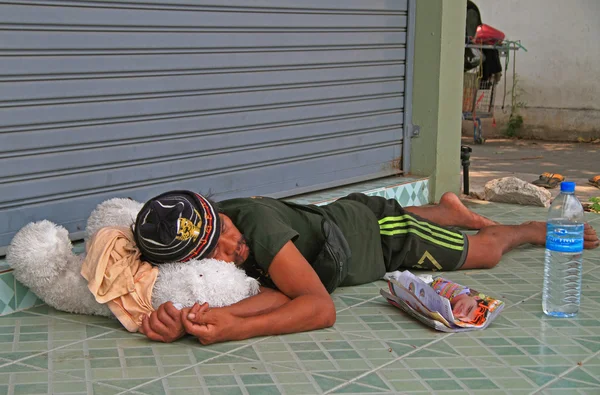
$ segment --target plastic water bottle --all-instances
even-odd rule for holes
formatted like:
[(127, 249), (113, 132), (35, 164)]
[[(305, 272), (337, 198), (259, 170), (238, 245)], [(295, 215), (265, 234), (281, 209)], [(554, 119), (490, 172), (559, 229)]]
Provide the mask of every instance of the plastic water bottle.
[(583, 238), (584, 228), (584, 211), (582, 205), (574, 194), (575, 188), (575, 182), (561, 182), (561, 192), (553, 202), (549, 210), (547, 226), (542, 308), (545, 314), (555, 317), (574, 317), (579, 310), (581, 294)]

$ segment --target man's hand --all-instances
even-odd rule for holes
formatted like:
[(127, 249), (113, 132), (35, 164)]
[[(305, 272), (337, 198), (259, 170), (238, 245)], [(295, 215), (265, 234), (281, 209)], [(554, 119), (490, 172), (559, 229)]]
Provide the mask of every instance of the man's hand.
[(239, 321), (243, 319), (235, 316), (224, 309), (210, 309), (207, 303), (200, 305), (196, 303), (191, 309), (185, 309), (182, 313), (182, 318), (184, 327), (187, 333), (197, 337), (201, 344), (205, 345), (232, 340), (236, 340), (235, 329), (239, 327)]
[(168, 343), (175, 341), (185, 335), (185, 329), (184, 329), (181, 317), (181, 311), (176, 308), (170, 301), (163, 304), (149, 316), (144, 317), (140, 331), (142, 333), (152, 340)]

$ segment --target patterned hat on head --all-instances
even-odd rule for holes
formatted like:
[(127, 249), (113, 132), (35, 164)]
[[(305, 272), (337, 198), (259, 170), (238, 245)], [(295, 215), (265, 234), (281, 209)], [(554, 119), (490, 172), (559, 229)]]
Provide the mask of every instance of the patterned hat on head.
[(219, 214), (208, 200), (201, 195), (188, 191), (170, 191), (155, 197), (146, 202), (137, 216), (134, 232), (135, 241), (144, 258), (151, 263), (185, 262), (195, 258), (200, 259), (204, 258), (211, 253), (218, 241), (221, 227)]

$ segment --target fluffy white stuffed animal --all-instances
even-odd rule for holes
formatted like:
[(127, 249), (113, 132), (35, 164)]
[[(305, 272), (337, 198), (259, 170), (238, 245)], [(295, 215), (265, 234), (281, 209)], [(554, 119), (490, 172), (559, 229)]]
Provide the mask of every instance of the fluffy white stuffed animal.
[[(112, 317), (113, 315), (106, 305), (98, 303), (88, 289), (86, 280), (80, 275), (84, 254), (74, 255), (66, 228), (45, 220), (26, 225), (15, 235), (7, 252), (7, 261), (13, 269), (15, 278), (30, 289), (47, 304), (59, 310), (73, 313), (98, 315)], [(259, 285), (256, 280), (247, 276), (244, 271), (232, 264), (212, 259), (190, 261), (185, 263), (160, 264), (158, 277), (153, 289), (152, 300), (154, 308), (167, 301), (171, 301), (180, 307), (190, 307), (196, 302), (207, 302), (214, 307), (226, 306), (258, 293)], [(85, 237), (89, 238), (99, 229), (106, 226), (126, 226), (130, 228), (143, 204), (129, 199), (115, 198), (102, 203), (93, 211), (88, 220)]]

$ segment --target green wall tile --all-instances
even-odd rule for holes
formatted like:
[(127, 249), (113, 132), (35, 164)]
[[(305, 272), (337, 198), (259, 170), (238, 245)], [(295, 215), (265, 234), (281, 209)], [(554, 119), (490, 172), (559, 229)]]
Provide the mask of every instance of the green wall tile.
[(9, 273), (0, 273), (0, 315), (5, 315), (10, 314), (16, 310), (16, 301), (15, 282), (14, 277), (12, 273), (8, 272)]
[(38, 298), (35, 294), (26, 287), (19, 282), (15, 280), (16, 302), (16, 306), (18, 310), (22, 310), (45, 303)]

